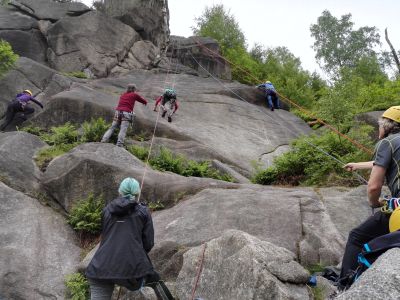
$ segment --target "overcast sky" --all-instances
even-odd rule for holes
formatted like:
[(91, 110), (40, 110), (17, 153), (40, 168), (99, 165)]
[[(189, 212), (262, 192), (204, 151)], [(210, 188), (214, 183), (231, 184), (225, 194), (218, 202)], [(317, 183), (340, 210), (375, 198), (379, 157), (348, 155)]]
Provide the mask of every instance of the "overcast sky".
[[(268, 47), (286, 46), (295, 56), (300, 58), (303, 68), (312, 72), (318, 68), (314, 57), (315, 53), (311, 47), (314, 41), (310, 34), (310, 25), (316, 23), (323, 10), (327, 9), (337, 18), (348, 13), (352, 13), (352, 20), (355, 24), (355, 29), (362, 26), (374, 26), (378, 28), (381, 35), (382, 48), (389, 50), (384, 37), (384, 28), (388, 28), (389, 38), (396, 49), (400, 51), (400, 0), (383, 0), (379, 1), (363, 0), (280, 0), (276, 1), (258, 0), (168, 0), (170, 13), (170, 26), (171, 34), (175, 35), (188, 36), (192, 35), (191, 26), (195, 25), (194, 18), (200, 16), (206, 7), (222, 3), (235, 17), (244, 33), (250, 47), (256, 42)], [(93, 0), (84, 0), (85, 4), (90, 4)]]

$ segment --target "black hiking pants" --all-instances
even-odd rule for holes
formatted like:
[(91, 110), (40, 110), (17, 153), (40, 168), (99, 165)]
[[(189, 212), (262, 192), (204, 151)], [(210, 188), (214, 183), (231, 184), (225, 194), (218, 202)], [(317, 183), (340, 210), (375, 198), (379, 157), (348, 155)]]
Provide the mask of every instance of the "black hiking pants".
[(22, 104), (18, 101), (14, 100), (8, 104), (4, 123), (1, 125), (0, 130), (3, 131), (5, 130), (7, 126), (11, 123), (15, 116), (18, 112), (22, 112), (26, 115), (34, 113), (35, 109), (27, 105), (24, 106), (26, 107), (22, 107)]
[(349, 234), (348, 240), (346, 246), (345, 251), (342, 262), (342, 267), (341, 271), (340, 278), (345, 278), (348, 274), (356, 269), (358, 265), (358, 255), (361, 251), (364, 244), (370, 241), (375, 238), (389, 233), (389, 221), (390, 215), (378, 211), (364, 222), (360, 225), (352, 230)]

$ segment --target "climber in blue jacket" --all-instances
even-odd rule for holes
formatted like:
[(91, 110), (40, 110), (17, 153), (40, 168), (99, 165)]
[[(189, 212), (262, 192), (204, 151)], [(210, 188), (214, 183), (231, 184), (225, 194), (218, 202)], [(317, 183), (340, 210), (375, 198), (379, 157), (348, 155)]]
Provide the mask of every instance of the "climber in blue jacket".
[(276, 90), (273, 84), (269, 81), (264, 81), (266, 82), (256, 86), (256, 87), (265, 91), (267, 106), (272, 110), (270, 111), (274, 111), (274, 108), (280, 109), (280, 103), (279, 98), (276, 92)]

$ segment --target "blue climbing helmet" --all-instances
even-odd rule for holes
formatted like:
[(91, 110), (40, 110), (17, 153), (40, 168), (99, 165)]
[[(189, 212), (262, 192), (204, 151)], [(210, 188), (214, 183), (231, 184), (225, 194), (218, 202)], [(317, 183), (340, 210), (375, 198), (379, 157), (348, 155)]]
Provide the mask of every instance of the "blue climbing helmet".
[(165, 96), (172, 99), (176, 99), (176, 92), (175, 90), (171, 88), (167, 88), (164, 93)]

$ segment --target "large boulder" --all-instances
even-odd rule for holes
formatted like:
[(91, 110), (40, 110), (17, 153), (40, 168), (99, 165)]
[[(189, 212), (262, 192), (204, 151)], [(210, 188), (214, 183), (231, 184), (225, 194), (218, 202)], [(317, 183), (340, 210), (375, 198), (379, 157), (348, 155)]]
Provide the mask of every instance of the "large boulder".
[(138, 32), (143, 40), (148, 40), (160, 48), (165, 48), (169, 40), (169, 19), (168, 0), (162, 0), (149, 1), (145, 0), (105, 0), (104, 4), (107, 15), (117, 18), (126, 24), (130, 26), (137, 32)]
[(62, 2), (62, 3), (51, 0), (12, 0), (9, 4), (15, 7), (29, 15), (33, 16), (37, 19), (44, 20), (48, 20), (54, 22), (66, 16), (78, 16), (87, 12), (91, 10), (87, 6), (80, 2)]
[(230, 229), (235, 229), (243, 231), (291, 251), (296, 254), (300, 262), (304, 265), (320, 263), (325, 264), (337, 264), (343, 255), (344, 240), (336, 230), (317, 195), (310, 189), (289, 189), (269, 187), (260, 187), (252, 185), (243, 185), (238, 189), (207, 189), (200, 192), (170, 209), (154, 213), (154, 223), (156, 230), (156, 243), (171, 241), (183, 246), (194, 246), (219, 236), (221, 232)]
[[(28, 58), (21, 57), (17, 62), (16, 67), (0, 79), (0, 85), (2, 88), (2, 92), (0, 96), (0, 117), (4, 115), (8, 104), (16, 95), (25, 89), (29, 89), (33, 92), (37, 99), (42, 101), (46, 105), (50, 97), (64, 90), (68, 89), (72, 83), (72, 80), (41, 64)], [(20, 126), (21, 120), (17, 120), (13, 123)], [(41, 110), (34, 104), (31, 105), (38, 111)]]
[(102, 118), (111, 123), (113, 116), (113, 111), (118, 100), (118, 94), (114, 94), (100, 89), (94, 89), (80, 83), (73, 83), (70, 89), (59, 93), (50, 98), (43, 111), (32, 119), (33, 122), (41, 127), (47, 128), (64, 124), (67, 122), (81, 124), (92, 119)]
[(166, 53), (167, 59), (164, 63), (159, 66), (170, 69), (172, 71), (176, 69), (176, 67), (170, 64), (173, 62), (181, 64), (195, 70), (197, 75), (208, 77), (212, 74), (214, 76), (225, 79), (231, 79), (231, 70), (229, 64), (219, 56), (220, 52), (219, 45), (216, 40), (208, 37), (199, 37), (195, 36), (187, 38), (178, 36), (171, 36), (171, 41)]
[(88, 68), (96, 77), (105, 77), (109, 74), (110, 70), (123, 60), (134, 43), (140, 39), (140, 36), (130, 27), (117, 20), (98, 13), (94, 11), (75, 17), (65, 17), (58, 21), (47, 31), (48, 53), (48, 57), (50, 65), (57, 70), (66, 72), (81, 71)]
[(0, 299), (64, 299), (65, 293), (64, 279), (65, 275), (75, 272), (75, 268), (79, 262), (80, 248), (76, 246), (75, 235), (66, 223), (64, 218), (49, 207), (45, 207), (36, 200), (8, 187), (0, 182)]
[(46, 53), (47, 45), (43, 36), (39, 30), (38, 21), (32, 17), (8, 6), (4, 6), (0, 5), (0, 38), (10, 43), (14, 52), (21, 56), (27, 57), (39, 62), (44, 63), (46, 62)]
[(160, 49), (155, 46), (152, 42), (148, 41), (144, 41), (140, 40), (140, 41), (135, 42), (131, 49), (129, 50), (128, 54), (125, 59), (112, 69), (110, 73), (113, 75), (117, 75), (125, 73), (133, 69), (151, 69), (155, 67), (155, 62), (160, 56)]
[(0, 133), (0, 176), (3, 182), (4, 182), (18, 190), (26, 192), (31, 192), (38, 191), (40, 187), (39, 181), (40, 173), (33, 159), (35, 151), (47, 145), (36, 136), (23, 132), (13, 132), (11, 133)]
[(51, 196), (55, 199), (68, 211), (75, 201), (86, 197), (92, 192), (97, 195), (101, 194), (109, 201), (118, 196), (118, 188), (121, 181), (126, 177), (133, 177), (140, 181), (144, 178), (141, 197), (141, 201), (149, 202), (157, 202), (167, 206), (176, 203), (184, 197), (209, 187), (220, 188), (233, 187), (235, 184), (209, 179), (184, 177), (170, 173), (165, 173), (154, 171), (124, 149), (110, 144), (96, 143), (82, 144), (64, 155), (55, 159), (50, 163), (42, 177), (42, 183)]
[[(351, 230), (365, 221), (371, 214), (371, 208), (369, 205), (367, 194), (367, 185), (363, 185), (355, 188), (340, 187), (321, 188), (317, 190), (318, 194), (322, 195), (323, 202), (331, 219), (335, 226), (344, 238), (347, 239), (348, 234)], [(351, 211), (351, 217), (348, 216)]]
[[(145, 132), (150, 138), (157, 123), (155, 137), (161, 137), (176, 141), (173, 149), (177, 149), (177, 153), (188, 144), (195, 152), (190, 155), (210, 160), (216, 159), (231, 167), (236, 171), (247, 177), (253, 175), (255, 163), (259, 162), (261, 166), (269, 166), (271, 162), (262, 160), (265, 155), (273, 155), (277, 149), (279, 154), (284, 145), (289, 145), (291, 141), (301, 135), (310, 132), (310, 128), (300, 119), (284, 110), (269, 111), (265, 106), (263, 99), (256, 98), (257, 91), (254, 87), (253, 95), (249, 90), (248, 86), (233, 82), (224, 82), (227, 89), (246, 90), (246, 94), (255, 98), (242, 98), (246, 101), (222, 93), (221, 85), (212, 78), (204, 78), (181, 74), (169, 75), (142, 70), (136, 70), (130, 72), (122, 77), (95, 80), (85, 85), (81, 84), (76, 84), (69, 90), (54, 96), (44, 112), (38, 116), (40, 123), (62, 124), (68, 121), (82, 123), (93, 117), (103, 116), (106, 120), (111, 120), (119, 95), (126, 90), (127, 83), (135, 82), (138, 87), (139, 93), (149, 101), (149, 105), (145, 107), (138, 102), (135, 106), (136, 115), (133, 127), (135, 134)], [(160, 117), (151, 109), (156, 98), (163, 93), (163, 87), (174, 84), (177, 91), (180, 106), (171, 123)]]
[(400, 265), (397, 263), (400, 259), (400, 249), (397, 248), (389, 250), (376, 260), (370, 268), (362, 274), (349, 290), (341, 294), (334, 299), (341, 300), (364, 299), (388, 300), (389, 299), (400, 299)]
[(0, 30), (0, 39), (7, 41), (11, 45), (14, 52), (20, 56), (29, 58), (41, 63), (46, 63), (47, 59), (46, 54), (47, 46), (40, 31), (33, 29), (29, 31), (9, 30)]
[(305, 284), (309, 276), (308, 272), (296, 262), (295, 255), (287, 250), (265, 241), (260, 240), (243, 232), (232, 230), (226, 232), (220, 237), (210, 241), (203, 245), (192, 249), (184, 254), (183, 266), (178, 276), (176, 288), (178, 299), (187, 299), (191, 293), (199, 273), (198, 285), (194, 296), (205, 299), (302, 299), (313, 299)]

